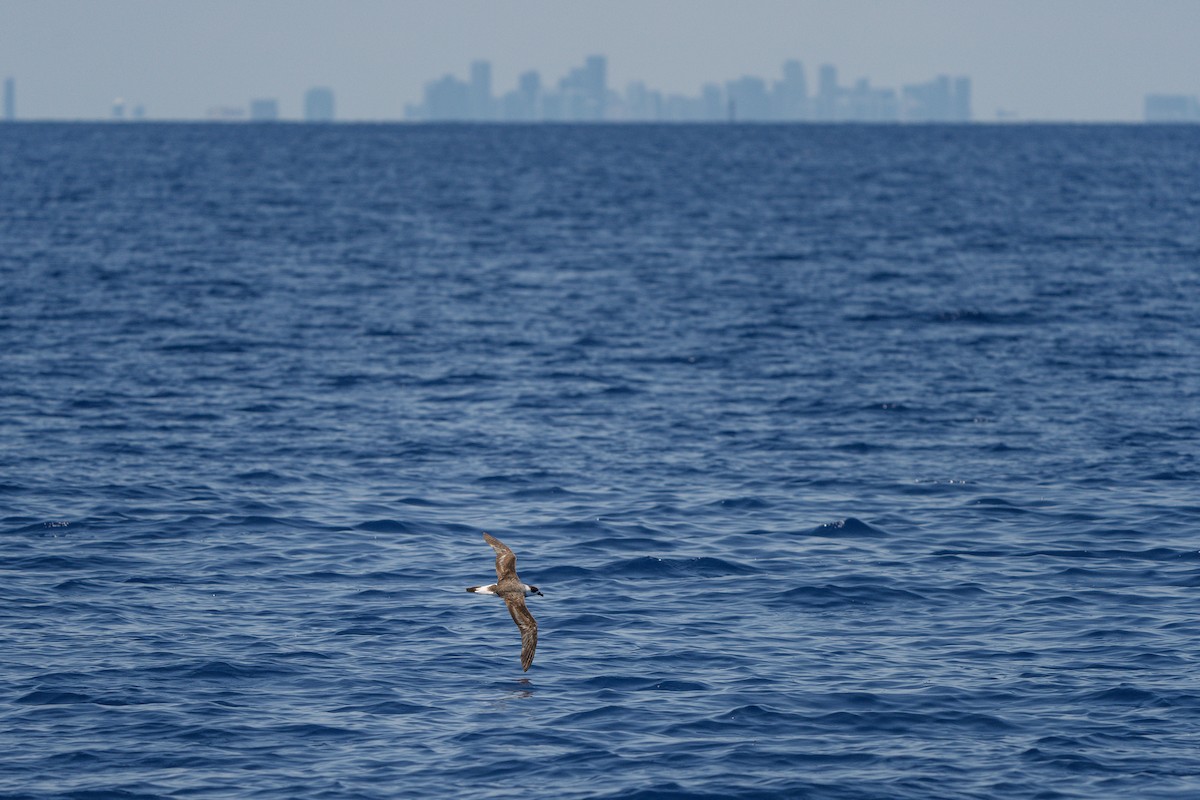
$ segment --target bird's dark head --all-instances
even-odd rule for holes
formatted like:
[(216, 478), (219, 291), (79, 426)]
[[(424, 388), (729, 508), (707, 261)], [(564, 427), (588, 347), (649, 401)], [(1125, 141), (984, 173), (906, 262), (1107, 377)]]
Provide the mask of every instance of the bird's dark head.
[(536, 586), (526, 585), (525, 588), (527, 596), (535, 594), (539, 596), (544, 596), (542, 592)]

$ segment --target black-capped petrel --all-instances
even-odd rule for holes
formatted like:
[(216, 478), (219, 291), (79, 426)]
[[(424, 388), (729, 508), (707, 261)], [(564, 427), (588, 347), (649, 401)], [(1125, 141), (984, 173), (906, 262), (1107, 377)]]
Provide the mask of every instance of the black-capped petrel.
[(530, 595), (544, 596), (536, 586), (532, 586), (522, 583), (516, 573), (516, 558), (511, 549), (487, 533), (483, 533), (483, 538), (495, 551), (497, 580), (496, 584), (466, 588), (468, 592), (497, 595), (503, 598), (512, 618), (520, 631), (522, 640), (521, 663), (524, 671), (528, 670), (532, 662), (537, 643), (537, 623), (527, 608), (524, 598)]

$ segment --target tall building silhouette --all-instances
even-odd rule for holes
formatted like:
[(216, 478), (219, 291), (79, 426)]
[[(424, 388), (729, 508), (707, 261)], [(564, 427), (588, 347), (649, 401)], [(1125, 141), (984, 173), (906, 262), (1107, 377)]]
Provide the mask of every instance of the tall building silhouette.
[(517, 89), (505, 94), (501, 101), (499, 112), (499, 118), (509, 121), (534, 121), (540, 117), (539, 103), (542, 91), (540, 74), (535, 71), (528, 71), (519, 76)]
[(306, 92), (304, 98), (304, 118), (306, 122), (332, 122), (334, 118), (334, 97), (332, 89), (325, 87), (313, 87)]
[(441, 79), (425, 84), (424, 101), (421, 111), (421, 119), (433, 121), (462, 121), (470, 118), (471, 105), (470, 100), (470, 85), (449, 75), (445, 75)]
[(273, 98), (268, 98), (264, 99), (255, 99), (250, 101), (250, 121), (263, 122), (277, 121), (279, 116), (278, 111), (278, 102)]
[(14, 121), (16, 118), (15, 101), (15, 80), (11, 77), (7, 77), (4, 82), (3, 111), (3, 119), (6, 121)]
[(788, 60), (783, 66), (783, 79), (775, 83), (772, 96), (773, 116), (777, 120), (792, 121), (806, 119), (808, 100), (807, 84), (803, 64), (797, 60)]
[(859, 79), (852, 88), (842, 91), (843, 106), (839, 110), (839, 120), (858, 122), (894, 122), (900, 119), (900, 106), (895, 90), (872, 87), (867, 79)]
[(588, 99), (590, 119), (603, 119), (606, 113), (608, 97), (607, 78), (607, 58), (599, 54), (586, 58), (584, 69), (584, 90)]
[(763, 121), (771, 119), (771, 104), (764, 79), (753, 76), (745, 76), (735, 81), (731, 81), (726, 84), (726, 94), (728, 99), (729, 117), (731, 121)]
[(583, 66), (572, 70), (559, 83), (559, 98), (547, 98), (558, 114), (559, 119), (575, 121), (592, 121), (604, 119), (607, 111), (608, 92), (607, 87), (607, 64), (605, 56), (589, 56)]
[(715, 122), (724, 120), (726, 115), (726, 109), (721, 89), (717, 84), (709, 83), (702, 86), (700, 99), (702, 104), (704, 121)]
[(1200, 123), (1200, 104), (1195, 96), (1183, 95), (1149, 94), (1144, 97), (1144, 120), (1149, 123)]
[(467, 118), (479, 121), (491, 120), (494, 116), (493, 108), (491, 64), (487, 61), (477, 60), (470, 65), (470, 79), (468, 95), (468, 109)]
[(970, 122), (970, 80), (960, 76), (953, 81), (946, 75), (940, 75), (931, 81), (920, 84), (907, 85), (903, 87), (903, 117), (906, 121), (919, 122)]
[(961, 76), (954, 80), (954, 95), (952, 109), (955, 122), (971, 122), (971, 82), (969, 77)]
[(828, 64), (823, 64), (819, 69), (818, 88), (814, 118), (823, 121), (829, 121), (837, 119), (839, 115), (838, 110), (840, 91), (838, 85), (837, 70), (835, 66)]
[(653, 121), (659, 119), (661, 100), (656, 92), (650, 92), (643, 81), (633, 81), (626, 88), (624, 101), (626, 118), (633, 121)]

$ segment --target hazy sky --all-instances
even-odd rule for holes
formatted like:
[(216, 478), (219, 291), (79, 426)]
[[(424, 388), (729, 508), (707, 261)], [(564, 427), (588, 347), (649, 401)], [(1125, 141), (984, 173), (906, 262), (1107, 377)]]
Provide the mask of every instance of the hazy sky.
[(865, 77), (883, 88), (927, 80), (940, 73), (972, 77), (974, 118), (992, 121), (1000, 108), (1032, 120), (1138, 120), (1145, 92), (1200, 94), (1200, 0), (607, 0), (26, 0), (0, 0), (0, 76), (16, 78), (18, 115), (23, 118), (105, 118), (115, 97), (145, 106), (147, 118), (200, 118), (213, 105), (246, 106), (251, 98), (277, 97), (282, 117), (299, 117), (305, 88), (322, 84), (334, 88), (339, 119), (401, 119), (405, 104), (419, 101), (424, 83), (449, 72), (465, 79), (471, 59), (491, 60), (497, 95), (513, 87), (518, 73), (535, 68), (551, 84), (590, 54), (608, 55), (610, 87), (621, 90), (634, 78), (667, 92), (696, 93), (701, 84), (750, 74), (775, 79), (784, 60), (797, 57), (806, 65), (811, 89), (819, 63), (836, 64), (843, 85)]

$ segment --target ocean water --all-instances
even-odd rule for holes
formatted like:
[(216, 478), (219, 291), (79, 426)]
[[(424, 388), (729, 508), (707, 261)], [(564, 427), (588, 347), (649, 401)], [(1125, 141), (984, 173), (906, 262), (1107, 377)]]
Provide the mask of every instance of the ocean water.
[[(1200, 128), (1080, 126), (336, 126), (16, 124), (0, 127), (0, 790), (3, 798), (913, 798), (1194, 798), (1200, 788)], [(484, 530), (513, 547), (541, 632), (535, 663), (521, 672), (519, 634), (499, 600), (463, 592), (495, 574)]]

